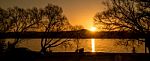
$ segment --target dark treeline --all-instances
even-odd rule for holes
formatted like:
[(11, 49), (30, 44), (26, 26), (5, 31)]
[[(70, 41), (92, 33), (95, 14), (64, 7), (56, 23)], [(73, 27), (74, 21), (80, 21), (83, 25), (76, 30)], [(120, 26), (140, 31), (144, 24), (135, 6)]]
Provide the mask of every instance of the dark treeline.
[[(35, 38), (39, 38), (39, 39), (43, 37), (52, 38), (65, 38), (63, 39), (68, 38), (76, 39), (77, 36), (79, 39), (86, 39), (90, 38), (89, 39), (93, 38), (108, 39), (133, 39), (144, 38), (144, 36), (142, 35), (139, 34), (141, 33), (136, 33), (125, 31), (105, 31), (97, 32), (93, 32), (86, 30), (81, 30), (77, 31), (68, 31), (54, 32), (47, 32), (45, 33), (49, 35), (44, 35), (45, 32), (22, 32), (24, 33), (19, 32), (15, 33), (17, 32), (14, 32), (0, 33), (1, 38), (0, 36), (1, 39), (10, 38), (17, 38), (15, 37), (24, 38), (28, 38), (26, 39), (30, 38), (28, 39), (32, 38), (31, 39)], [(78, 33), (80, 34), (77, 34)]]

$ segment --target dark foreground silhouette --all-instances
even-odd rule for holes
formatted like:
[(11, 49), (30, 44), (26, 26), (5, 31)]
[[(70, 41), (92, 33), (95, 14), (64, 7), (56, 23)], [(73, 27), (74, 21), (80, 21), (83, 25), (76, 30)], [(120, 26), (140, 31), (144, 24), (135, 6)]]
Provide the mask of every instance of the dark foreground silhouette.
[(0, 55), (0, 61), (150, 61), (149, 56), (150, 58), (150, 55), (149, 54), (139, 53), (134, 54), (132, 53), (110, 53), (94, 52), (51, 52), (43, 55), (43, 54), (39, 52), (35, 52), (30, 50), (26, 48), (16, 48), (12, 50), (10, 50)]

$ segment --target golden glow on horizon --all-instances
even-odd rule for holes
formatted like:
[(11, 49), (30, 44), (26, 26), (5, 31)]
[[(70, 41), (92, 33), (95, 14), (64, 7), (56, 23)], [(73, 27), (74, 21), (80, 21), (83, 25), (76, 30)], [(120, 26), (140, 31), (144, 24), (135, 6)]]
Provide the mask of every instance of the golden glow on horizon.
[(91, 39), (91, 46), (92, 52), (95, 52), (95, 39)]
[(90, 30), (91, 31), (93, 32), (96, 31), (96, 27), (91, 27)]

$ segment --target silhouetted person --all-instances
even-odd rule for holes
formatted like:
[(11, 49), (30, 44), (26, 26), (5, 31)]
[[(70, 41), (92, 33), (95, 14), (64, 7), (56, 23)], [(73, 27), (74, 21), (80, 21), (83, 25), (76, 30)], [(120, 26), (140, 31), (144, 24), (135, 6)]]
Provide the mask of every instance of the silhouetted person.
[(80, 53), (84, 53), (84, 48), (80, 48), (80, 49), (75, 50), (75, 52)]
[(82, 49), (79, 49), (79, 53), (84, 53), (84, 48), (80, 48)]
[(135, 47), (133, 47), (132, 52), (132, 53), (136, 53)]
[(75, 52), (78, 52), (79, 49), (76, 49)]

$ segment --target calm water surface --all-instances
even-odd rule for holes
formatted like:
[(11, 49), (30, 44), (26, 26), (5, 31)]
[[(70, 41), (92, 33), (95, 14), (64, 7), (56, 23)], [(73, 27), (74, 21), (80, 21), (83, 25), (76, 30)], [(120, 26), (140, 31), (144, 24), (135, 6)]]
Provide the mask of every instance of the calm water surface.
[[(119, 39), (97, 39), (91, 38), (93, 39), (80, 39), (79, 41), (79, 45), (78, 43), (79, 48), (84, 48), (84, 51), (87, 52), (102, 52), (117, 53), (132, 53), (133, 47), (134, 46), (137, 53), (144, 53), (145, 51), (145, 44), (143, 43), (142, 42), (139, 46), (138, 44), (139, 42), (135, 40), (134, 39), (134, 43), (131, 41), (129, 42), (129, 46), (119, 45), (116, 43), (120, 43), (118, 42), (123, 40)], [(25, 47), (30, 49), (31, 50), (36, 51), (40, 51), (41, 47), (40, 46), (40, 40), (42, 39), (22, 39), (25, 40), (18, 45), (16, 46), (21, 47)], [(74, 51), (78, 48), (76, 46), (78, 45), (73, 41), (68, 42), (71, 44), (71, 45), (66, 48), (65, 47), (61, 45), (61, 46), (51, 48), (52, 51), (55, 52), (76, 52)], [(6, 39), (9, 40), (13, 40), (11, 39)]]

